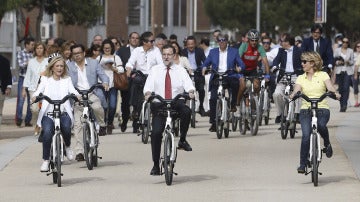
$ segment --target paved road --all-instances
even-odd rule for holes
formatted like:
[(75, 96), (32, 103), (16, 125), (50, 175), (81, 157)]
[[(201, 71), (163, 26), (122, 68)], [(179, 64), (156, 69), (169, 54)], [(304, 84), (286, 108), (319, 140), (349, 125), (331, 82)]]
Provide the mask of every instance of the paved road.
[[(190, 129), (188, 139), (193, 148), (192, 152), (179, 151), (175, 170), (180, 174), (174, 177), (173, 186), (166, 186), (164, 176), (156, 177), (148, 175), (152, 166), (150, 146), (142, 144), (139, 137), (129, 132), (122, 133), (117, 128), (112, 135), (101, 137), (99, 153), (104, 158), (98, 162), (100, 166), (91, 171), (87, 170), (84, 162), (65, 162), (63, 168), (63, 187), (59, 188), (51, 182), (51, 178), (40, 172), (42, 146), (36, 142), (36, 138), (30, 135), (18, 138), (0, 140), (0, 201), (156, 201), (332, 201), (360, 201), (359, 160), (356, 154), (360, 152), (359, 123), (359, 108), (351, 108), (345, 113), (337, 113), (338, 109), (337, 103), (330, 101), (333, 107), (331, 120), (329, 126), (334, 155), (331, 159), (325, 157), (320, 166), (323, 175), (319, 177), (319, 187), (314, 187), (309, 176), (300, 175), (295, 171), (299, 161), (300, 130), (294, 139), (281, 140), (278, 129), (278, 125), (273, 124), (273, 119), (269, 126), (261, 126), (258, 136), (241, 135), (237, 132), (232, 132), (229, 138), (218, 140), (213, 133), (209, 133), (207, 119), (201, 118), (196, 129)], [(11, 132), (31, 134), (31, 130), (27, 128), (15, 128), (9, 124), (0, 129), (0, 137), (8, 137)]]

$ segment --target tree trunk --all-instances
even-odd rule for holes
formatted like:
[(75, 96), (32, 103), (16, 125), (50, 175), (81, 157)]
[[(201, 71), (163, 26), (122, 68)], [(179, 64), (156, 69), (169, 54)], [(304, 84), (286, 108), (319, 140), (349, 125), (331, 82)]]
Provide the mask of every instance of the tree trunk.
[(36, 38), (35, 36), (36, 41), (41, 41), (41, 22), (43, 18), (44, 8), (44, 1), (46, 0), (41, 0), (41, 6), (39, 8), (39, 13), (36, 20)]

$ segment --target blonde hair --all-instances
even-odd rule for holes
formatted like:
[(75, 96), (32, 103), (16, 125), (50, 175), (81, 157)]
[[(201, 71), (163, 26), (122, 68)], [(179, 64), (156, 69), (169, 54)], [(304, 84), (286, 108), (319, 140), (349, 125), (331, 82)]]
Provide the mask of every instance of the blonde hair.
[(304, 60), (312, 62), (314, 64), (313, 67), (313, 68), (315, 72), (320, 71), (322, 70), (323, 62), (320, 55), (316, 52), (312, 51), (310, 52), (306, 52), (302, 53), (301, 58), (301, 60)]
[(64, 59), (61, 55), (57, 55), (57, 56), (49, 58), (49, 62), (43, 75), (47, 77), (51, 77), (53, 74), (53, 70), (52, 70), (56, 62), (61, 61), (64, 63), (64, 70), (62, 75), (60, 76), (63, 78), (67, 77), (68, 75), (68, 68)]

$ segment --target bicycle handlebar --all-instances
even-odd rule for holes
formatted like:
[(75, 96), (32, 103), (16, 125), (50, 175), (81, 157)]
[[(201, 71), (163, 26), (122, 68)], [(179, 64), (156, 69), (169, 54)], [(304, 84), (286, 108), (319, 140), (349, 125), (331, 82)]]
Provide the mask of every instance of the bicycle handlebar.
[(79, 93), (80, 94), (82, 95), (83, 99), (87, 99), (86, 97), (84, 98), (84, 95), (88, 95), (90, 93), (96, 88), (99, 87), (97, 88), (102, 88), (103, 90), (103, 85), (99, 83), (97, 84), (96, 84), (90, 87), (90, 89), (85, 90), (81, 90), (76, 87), (75, 88)]
[(39, 101), (44, 99), (50, 103), (50, 104), (59, 105), (63, 104), (65, 102), (69, 99), (71, 98), (72, 99), (76, 101), (76, 102), (80, 102), (79, 101), (76, 95), (74, 94), (69, 94), (65, 96), (65, 97), (60, 100), (53, 100), (47, 96), (42, 94), (41, 92), (38, 97), (37, 95), (36, 98), (34, 102), (31, 104), (35, 103), (39, 102)]
[(153, 92), (148, 99), (147, 103), (148, 102), (150, 102), (154, 100), (154, 99), (158, 99), (160, 102), (165, 104), (168, 103), (172, 104), (174, 103), (181, 98), (183, 98), (187, 100), (191, 99), (190, 98), (189, 93), (184, 93), (178, 94), (175, 98), (171, 99), (165, 99), (161, 96), (157, 94), (156, 94)]
[(327, 92), (323, 94), (323, 95), (318, 98), (310, 98), (304, 94), (302, 94), (299, 90), (295, 95), (292, 100), (293, 101), (299, 98), (300, 97), (302, 98), (308, 102), (315, 103), (321, 102), (323, 100), (327, 97), (329, 97), (333, 99), (336, 99), (336, 96), (334, 92)]

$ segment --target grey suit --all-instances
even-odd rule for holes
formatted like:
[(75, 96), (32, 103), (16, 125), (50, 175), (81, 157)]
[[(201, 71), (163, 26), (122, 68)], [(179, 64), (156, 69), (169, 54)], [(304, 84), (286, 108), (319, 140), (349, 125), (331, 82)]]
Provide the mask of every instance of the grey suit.
[[(86, 62), (85, 66), (87, 79), (90, 87), (98, 83), (99, 78), (103, 83), (109, 83), (109, 79), (107, 75), (106, 75), (98, 61), (90, 58), (85, 58)], [(93, 103), (91, 106), (94, 111), (95, 116), (98, 123), (101, 127), (105, 127), (104, 116), (104, 103), (107, 108), (105, 97), (101, 89), (95, 89), (93, 94), (89, 94), (89, 98)], [(74, 108), (75, 121), (74, 126), (75, 135), (76, 143), (74, 149), (76, 154), (83, 153), (82, 124), (80, 120), (83, 111), (83, 107), (76, 105)], [(75, 62), (73, 61), (68, 64), (69, 74), (75, 87), (78, 87), (78, 68)]]

